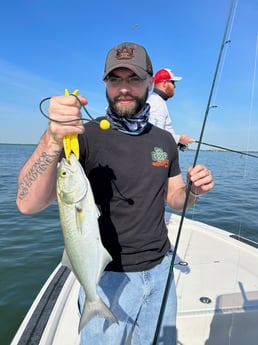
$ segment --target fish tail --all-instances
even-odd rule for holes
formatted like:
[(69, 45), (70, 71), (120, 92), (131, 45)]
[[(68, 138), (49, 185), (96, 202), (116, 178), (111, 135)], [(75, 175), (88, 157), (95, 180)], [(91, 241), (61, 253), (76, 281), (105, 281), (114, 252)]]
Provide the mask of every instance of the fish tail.
[(79, 327), (79, 334), (84, 327), (92, 318), (96, 316), (105, 318), (110, 320), (118, 324), (118, 321), (116, 317), (103, 301), (104, 300), (100, 299), (100, 298), (94, 301), (88, 301), (86, 300), (80, 320)]

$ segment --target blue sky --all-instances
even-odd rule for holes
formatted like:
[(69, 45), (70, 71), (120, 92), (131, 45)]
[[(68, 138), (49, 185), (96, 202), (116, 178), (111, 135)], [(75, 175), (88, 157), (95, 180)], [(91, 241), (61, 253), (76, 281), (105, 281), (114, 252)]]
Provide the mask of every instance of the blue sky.
[[(78, 88), (88, 99), (88, 109), (94, 117), (103, 115), (106, 104), (105, 91), (102, 78), (105, 56), (110, 48), (123, 41), (133, 41), (144, 45), (152, 59), (154, 70), (169, 68), (184, 79), (177, 83), (175, 97), (168, 102), (174, 127), (177, 133), (186, 133), (197, 139), (199, 138), (231, 1), (232, 0), (168, 0), (92, 1), (78, 0), (74, 2), (56, 0), (20, 0), (13, 2), (2, 2), (0, 14), (0, 34), (1, 38), (0, 61), (0, 87), (1, 91), (0, 104), (1, 124), (0, 143), (37, 143), (47, 125), (47, 120), (40, 114), (38, 106), (41, 99), (48, 96), (62, 94), (65, 88), (72, 90)], [(202, 141), (239, 150), (258, 150), (258, 93), (256, 64), (258, 27), (258, 0), (239, 0), (236, 4), (236, 9), (230, 32), (231, 43), (226, 45), (211, 104), (218, 107), (210, 109)]]

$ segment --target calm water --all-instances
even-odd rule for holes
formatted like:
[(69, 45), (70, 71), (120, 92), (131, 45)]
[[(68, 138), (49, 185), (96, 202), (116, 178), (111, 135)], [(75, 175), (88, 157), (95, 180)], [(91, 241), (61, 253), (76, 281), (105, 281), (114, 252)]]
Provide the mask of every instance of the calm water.
[[(15, 203), (18, 172), (33, 150), (34, 146), (18, 145), (0, 145), (0, 229), (1, 233), (0, 244), (0, 270), (1, 274), (0, 295), (0, 337), (2, 345), (8, 345), (29, 307), (44, 282), (53, 269), (58, 263), (61, 257), (63, 244), (58, 216), (57, 204), (53, 204), (46, 210), (32, 216), (26, 216), (19, 213)], [(258, 159), (240, 155), (235, 153), (225, 152), (201, 151), (198, 161), (204, 163), (212, 170), (216, 184), (215, 189), (207, 195), (199, 199), (195, 207), (187, 212), (187, 217), (236, 233), (253, 240), (258, 241), (258, 188), (257, 175)], [(188, 166), (193, 164), (195, 151), (180, 152), (182, 170), (184, 174)]]

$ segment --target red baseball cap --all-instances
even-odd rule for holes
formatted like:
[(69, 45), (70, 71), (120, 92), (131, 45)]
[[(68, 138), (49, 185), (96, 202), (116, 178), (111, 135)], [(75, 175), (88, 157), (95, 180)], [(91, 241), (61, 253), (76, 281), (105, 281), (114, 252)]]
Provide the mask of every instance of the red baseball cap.
[(174, 74), (170, 69), (165, 69), (158, 70), (154, 76), (154, 82), (155, 84), (159, 83), (163, 81), (170, 81), (168, 80), (178, 81), (182, 79), (182, 77), (176, 76)]

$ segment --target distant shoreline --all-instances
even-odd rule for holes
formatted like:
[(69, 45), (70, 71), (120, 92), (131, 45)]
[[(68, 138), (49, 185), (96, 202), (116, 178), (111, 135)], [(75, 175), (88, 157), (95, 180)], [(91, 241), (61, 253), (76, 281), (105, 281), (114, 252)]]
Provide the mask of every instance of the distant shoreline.
[[(11, 145), (16, 146), (14, 145), (22, 146), (20, 145), (27, 146), (34, 146), (38, 145), (36, 144), (13, 143), (1, 143), (0, 141), (0, 145)], [(209, 152), (207, 151), (214, 152), (230, 152), (230, 150), (214, 149), (201, 149), (201, 151), (202, 151)], [(241, 154), (241, 152), (246, 153), (258, 153), (258, 150), (249, 151), (243, 150), (237, 150), (240, 152), (235, 152)], [(187, 148), (186, 152), (187, 151), (196, 151), (196, 149)]]
[(16, 145), (31, 146), (35, 146), (38, 144), (31, 144), (17, 143), (1, 143), (0, 141), (0, 145)]

